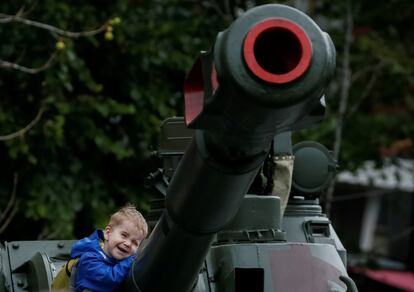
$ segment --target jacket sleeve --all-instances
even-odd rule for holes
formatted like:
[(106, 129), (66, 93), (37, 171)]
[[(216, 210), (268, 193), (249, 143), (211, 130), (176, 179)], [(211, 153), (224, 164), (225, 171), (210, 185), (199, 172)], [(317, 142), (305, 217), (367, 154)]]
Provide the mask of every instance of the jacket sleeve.
[(86, 252), (81, 257), (77, 265), (75, 284), (76, 291), (80, 291), (87, 289), (94, 291), (114, 291), (122, 282), (128, 274), (134, 258), (133, 256), (127, 258), (113, 265), (106, 263), (102, 256), (96, 253)]

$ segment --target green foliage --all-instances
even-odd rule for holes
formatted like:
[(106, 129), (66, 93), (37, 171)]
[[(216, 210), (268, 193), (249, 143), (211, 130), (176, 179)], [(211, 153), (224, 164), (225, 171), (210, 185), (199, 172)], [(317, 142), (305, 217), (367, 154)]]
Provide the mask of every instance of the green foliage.
[[(414, 124), (412, 119), (414, 112), (413, 102), (414, 68), (413, 31), (409, 29), (409, 24), (414, 15), (414, 8), (409, 2), (403, 0), (389, 1), (381, 3), (371, 1), (351, 1), (353, 24), (350, 67), (351, 73), (351, 84), (345, 117), (345, 123), (343, 129), (343, 140), (339, 160), (342, 169), (355, 169), (365, 160), (371, 159), (380, 162), (382, 158), (382, 149), (391, 147), (397, 140), (413, 139)], [(300, 133), (295, 139), (310, 139), (320, 141), (332, 149), (337, 125), (339, 105), (343, 80), (342, 68), (343, 56), (343, 49), (345, 38), (346, 1), (318, 1), (314, 11), (316, 19), (324, 18), (322, 22), (327, 26), (322, 28), (331, 35), (337, 51), (337, 67), (335, 79), (326, 94), (327, 102), (327, 116), (320, 127)]]
[[(0, 210), (4, 210), (12, 190), (13, 173), (17, 173), (19, 178), (16, 195), (19, 202), (19, 210), (3, 237), (8, 240), (23, 238), (67, 238), (83, 236), (94, 228), (105, 224), (114, 208), (128, 201), (135, 203), (145, 212), (148, 207), (148, 191), (143, 188), (143, 181), (150, 169), (149, 151), (156, 145), (159, 124), (164, 118), (181, 113), (182, 86), (185, 75), (200, 50), (209, 48), (217, 32), (226, 26), (208, 5), (201, 3), (190, 4), (179, 1), (103, 1), (95, 2), (76, 1), (66, 2), (50, 0), (40, 2), (28, 1), (3, 1), (0, 5), (0, 13), (14, 14), (23, 7), (29, 12), (25, 18), (49, 24), (68, 31), (83, 31), (95, 29), (108, 21), (113, 38), (109, 39), (105, 32), (85, 38), (62, 38), (41, 29), (13, 22), (0, 24), (0, 35), (3, 41), (0, 47), (0, 59), (17, 63), (27, 67), (40, 67), (57, 48), (58, 61), (49, 69), (33, 75), (10, 69), (0, 69), (0, 136), (12, 133), (26, 126), (34, 118), (41, 107), (45, 109), (39, 121), (30, 130), (20, 137), (0, 143), (0, 159), (2, 163), (0, 183)], [(30, 226), (29, 230), (14, 232), (20, 226)]]

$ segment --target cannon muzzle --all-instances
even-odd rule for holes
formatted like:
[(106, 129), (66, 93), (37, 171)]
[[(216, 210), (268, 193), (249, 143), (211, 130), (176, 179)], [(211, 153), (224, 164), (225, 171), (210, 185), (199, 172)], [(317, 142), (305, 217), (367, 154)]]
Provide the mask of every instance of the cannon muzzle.
[(324, 113), (324, 89), (332, 76), (335, 64), (335, 50), (329, 36), (325, 33), (304, 13), (286, 6), (273, 4), (253, 8), (234, 21), (228, 29), (218, 34), (216, 41), (211, 51), (202, 52), (190, 71), (184, 85), (185, 121), (188, 127), (196, 129), (194, 137), (181, 160), (170, 182), (166, 198), (166, 207), (162, 216), (132, 268), (126, 284), (128, 291), (189, 291), (197, 277), (215, 234), (223, 228), (235, 215), (244, 196), (266, 157), (275, 133), (311, 126), (321, 120)]
[[(316, 116), (323, 117), (323, 111), (319, 103), (325, 87), (332, 75), (335, 65), (335, 49), (329, 36), (325, 33), (307, 16), (298, 10), (283, 5), (265, 5), (251, 10), (235, 21), (226, 31), (219, 33), (212, 51), (202, 52), (187, 77), (184, 88), (185, 106), (185, 118), (187, 125), (191, 128), (213, 129), (220, 128), (224, 131), (240, 130), (258, 134), (269, 133), (308, 126), (317, 121)], [(313, 119), (308, 116), (313, 115)]]

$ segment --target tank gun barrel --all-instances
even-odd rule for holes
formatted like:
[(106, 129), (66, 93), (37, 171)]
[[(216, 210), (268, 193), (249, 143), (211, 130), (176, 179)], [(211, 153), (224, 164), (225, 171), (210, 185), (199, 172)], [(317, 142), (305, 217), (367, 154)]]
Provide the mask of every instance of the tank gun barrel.
[(322, 119), (324, 112), (324, 90), (333, 73), (335, 62), (335, 50), (330, 38), (307, 16), (298, 10), (282, 5), (272, 4), (253, 8), (245, 13), (226, 30), (219, 33), (211, 51), (201, 53), (188, 75), (184, 86), (185, 120), (188, 127), (195, 129), (195, 134), (172, 178), (167, 191), (165, 210), (142, 251), (134, 263), (125, 287), (129, 291), (189, 291), (197, 278), (198, 274), (215, 234), (223, 228), (235, 215), (244, 196), (267, 155), (275, 133), (306, 127), (316, 123)]

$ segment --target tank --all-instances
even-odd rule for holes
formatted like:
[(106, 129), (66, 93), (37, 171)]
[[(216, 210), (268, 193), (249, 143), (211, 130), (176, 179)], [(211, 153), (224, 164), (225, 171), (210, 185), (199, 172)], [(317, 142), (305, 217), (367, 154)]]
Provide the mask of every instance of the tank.
[[(290, 132), (316, 125), (323, 119), (325, 109), (324, 92), (333, 74), (335, 66), (335, 49), (329, 36), (320, 29), (313, 20), (303, 13), (288, 6), (272, 4), (253, 8), (234, 21), (225, 31), (219, 33), (211, 49), (200, 52), (184, 83), (184, 117), (167, 119), (163, 124), (160, 147), (156, 154), (163, 159), (163, 167), (149, 175), (148, 182), (160, 194), (147, 218), (153, 229), (149, 237), (142, 245), (128, 277), (121, 288), (125, 291), (231, 292), (322, 291), (357, 291), (355, 284), (348, 276), (346, 270), (346, 252), (327, 217), (322, 212), (318, 198), (332, 178), (336, 164), (324, 146), (313, 142), (305, 142), (292, 146)], [(0, 249), (0, 291), (48, 291), (57, 272), (67, 260), (73, 241), (32, 241), (28, 242), (6, 242)]]

